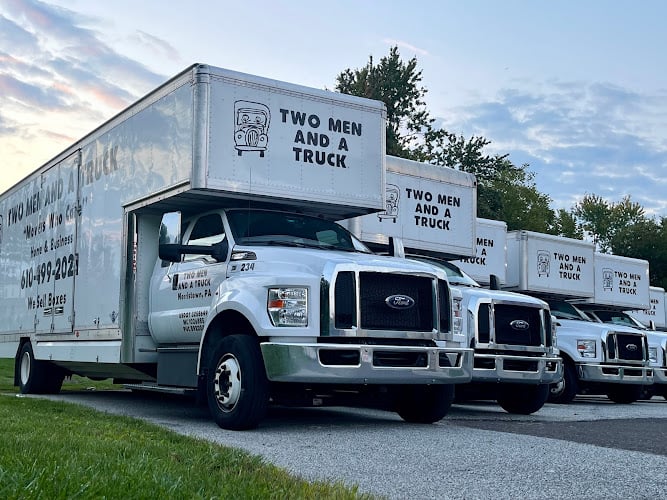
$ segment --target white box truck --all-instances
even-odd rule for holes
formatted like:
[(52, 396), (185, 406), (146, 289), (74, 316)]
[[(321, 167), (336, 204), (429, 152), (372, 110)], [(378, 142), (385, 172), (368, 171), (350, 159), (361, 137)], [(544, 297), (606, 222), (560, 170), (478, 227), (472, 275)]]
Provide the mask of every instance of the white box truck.
[[(547, 400), (549, 385), (562, 379), (562, 366), (553, 338), (550, 312), (546, 303), (533, 297), (505, 291), (484, 289), (451, 261), (463, 257), (477, 259), (475, 265), (492, 273), (496, 271), (505, 275), (504, 235), (497, 235), (497, 228), (506, 228), (504, 224), (482, 222), (486, 228), (477, 234), (476, 203), (476, 181), (473, 175), (456, 170), (388, 156), (387, 161), (387, 208), (384, 212), (358, 217), (346, 223), (351, 231), (376, 250), (386, 249), (391, 237), (395, 254), (404, 254), (411, 260), (427, 262), (447, 273), (451, 287), (460, 293), (462, 330), (467, 333), (469, 345), (474, 348), (474, 363), (472, 383), (456, 387), (457, 399), (479, 398), (496, 400), (509, 413), (529, 414), (539, 410)], [(489, 258), (488, 250), (500, 250), (500, 258)]]
[(526, 231), (510, 231), (507, 238), (508, 251), (507, 286), (511, 289), (543, 298), (548, 302), (556, 322), (558, 345), (564, 364), (563, 380), (551, 388), (550, 401), (557, 403), (570, 403), (578, 393), (603, 393), (615, 402), (626, 403), (636, 400), (639, 396), (642, 385), (650, 385), (653, 378), (646, 335), (642, 332), (625, 327), (594, 322), (571, 303), (594, 300), (595, 292), (595, 249), (593, 244), (579, 240)]
[(650, 366), (653, 370), (653, 385), (643, 387), (639, 399), (649, 399), (655, 394), (667, 394), (667, 334), (645, 326), (626, 311), (627, 309), (648, 310), (655, 299), (649, 284), (649, 261), (610, 254), (595, 253), (595, 291), (593, 297), (575, 305), (589, 317), (598, 322), (624, 326), (643, 331), (647, 337)]
[(472, 351), (454, 327), (451, 293), (445, 275), (424, 264), (374, 255), (334, 220), (384, 209), (384, 104), (198, 64), (191, 66), (62, 152), (0, 197), (0, 356), (16, 359), (15, 382), (23, 393), (59, 392), (64, 377), (73, 374), (131, 384), (136, 388), (195, 393), (205, 397), (216, 424), (231, 430), (258, 426), (269, 404), (374, 404), (395, 410), (407, 421), (434, 422), (445, 414), (451, 402), (452, 385), (471, 379)]

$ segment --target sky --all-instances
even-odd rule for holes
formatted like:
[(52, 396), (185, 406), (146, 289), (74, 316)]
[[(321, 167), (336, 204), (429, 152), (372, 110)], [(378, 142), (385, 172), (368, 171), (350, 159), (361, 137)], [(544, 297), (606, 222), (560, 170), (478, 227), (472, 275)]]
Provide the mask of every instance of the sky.
[(463, 137), (482, 136), (491, 141), (487, 151), (492, 154), (508, 154), (514, 165), (528, 164), (538, 190), (552, 198), (551, 208), (570, 210), (585, 194), (596, 194), (615, 204), (626, 196), (643, 206), (649, 216), (667, 217), (667, 97), (667, 2), (660, 0), (465, 0), (408, 1), (342, 0), (256, 0), (252, 2), (163, 0), (0, 0), (0, 193), (145, 94), (195, 62), (322, 89), (333, 89), (340, 71), (364, 67), (371, 56), (378, 61), (396, 45), (404, 62), (416, 56), (426, 90), (426, 106), (438, 126)]

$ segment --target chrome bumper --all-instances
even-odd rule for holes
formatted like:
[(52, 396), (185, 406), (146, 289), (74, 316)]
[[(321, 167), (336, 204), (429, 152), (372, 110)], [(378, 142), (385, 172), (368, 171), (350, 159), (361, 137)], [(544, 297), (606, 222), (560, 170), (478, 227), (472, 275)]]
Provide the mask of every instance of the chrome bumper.
[(546, 357), (537, 357), (510, 355), (499, 355), (475, 353), (474, 357), (473, 382), (504, 382), (534, 384), (546, 384), (557, 383), (562, 379), (563, 373), (562, 359), (558, 356)]
[(579, 377), (582, 381), (593, 382), (607, 382), (627, 384), (639, 384), (648, 385), (654, 382), (653, 369), (650, 367), (636, 366), (638, 367), (615, 365), (587, 364), (578, 364), (577, 369)]
[(663, 367), (653, 367), (653, 383), (662, 385), (663, 384), (667, 384), (667, 368)]
[[(305, 344), (267, 342), (260, 344), (268, 380), (279, 382), (362, 384), (456, 384), (470, 382), (472, 378), (473, 350), (465, 348), (419, 347), (377, 345), (351, 345), (311, 343)], [(419, 359), (417, 365), (407, 366), (406, 359)]]

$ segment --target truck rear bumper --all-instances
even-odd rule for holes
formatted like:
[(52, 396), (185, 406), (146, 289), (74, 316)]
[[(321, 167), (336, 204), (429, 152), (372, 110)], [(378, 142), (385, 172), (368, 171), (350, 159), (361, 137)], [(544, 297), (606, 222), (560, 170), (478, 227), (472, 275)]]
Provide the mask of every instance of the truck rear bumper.
[(607, 382), (627, 384), (641, 384), (648, 385), (652, 384), (654, 380), (653, 371), (652, 367), (611, 365), (591, 364), (578, 364), (577, 368), (580, 380), (588, 382)]
[(317, 343), (301, 344), (266, 342), (261, 344), (268, 379), (277, 382), (365, 384), (455, 384), (470, 382), (472, 377), (473, 350), (465, 348), (420, 347), (404, 346), (341, 344), (321, 344)]
[(562, 360), (559, 356), (547, 357), (535, 357), (527, 356), (486, 354), (474, 353), (473, 382), (505, 382), (535, 384), (547, 384), (556, 383), (562, 379), (563, 373)]

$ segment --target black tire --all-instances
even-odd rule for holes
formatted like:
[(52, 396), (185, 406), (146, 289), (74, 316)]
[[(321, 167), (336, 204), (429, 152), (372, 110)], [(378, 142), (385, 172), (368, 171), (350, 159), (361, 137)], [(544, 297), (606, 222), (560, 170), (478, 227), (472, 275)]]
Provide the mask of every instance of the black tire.
[(256, 338), (248, 335), (233, 335), (224, 338), (215, 346), (208, 369), (206, 387), (208, 406), (213, 418), (220, 428), (232, 430), (245, 430), (255, 428), (266, 414), (269, 400), (269, 386), (259, 345)]
[(640, 394), (638, 399), (641, 400), (650, 400), (656, 393), (655, 387), (652, 385), (646, 385), (641, 387)]
[(612, 401), (619, 404), (630, 404), (636, 401), (640, 398), (642, 390), (642, 386), (638, 385), (617, 385), (611, 386), (607, 389), (607, 397)]
[(540, 410), (548, 400), (550, 393), (550, 386), (547, 384), (536, 385), (514, 384), (505, 384), (500, 386), (497, 401), (500, 406), (508, 413), (513, 414), (529, 415)]
[(18, 373), (19, 391), (23, 394), (55, 394), (60, 392), (65, 374), (63, 370), (49, 362), (35, 359), (32, 347), (30, 342), (27, 342), (22, 345), (18, 359)]
[(660, 396), (662, 396), (666, 401), (667, 399), (667, 385), (659, 385), (655, 386), (655, 393)]
[(406, 422), (430, 424), (441, 420), (448, 412), (454, 398), (454, 386), (449, 384), (445, 385), (418, 385), (402, 386), (398, 391), (395, 410)]
[(568, 404), (572, 402), (578, 393), (579, 389), (576, 371), (574, 366), (571, 362), (563, 360), (563, 378), (561, 382), (556, 384), (551, 384), (549, 387), (549, 392), (548, 401), (557, 404)]

